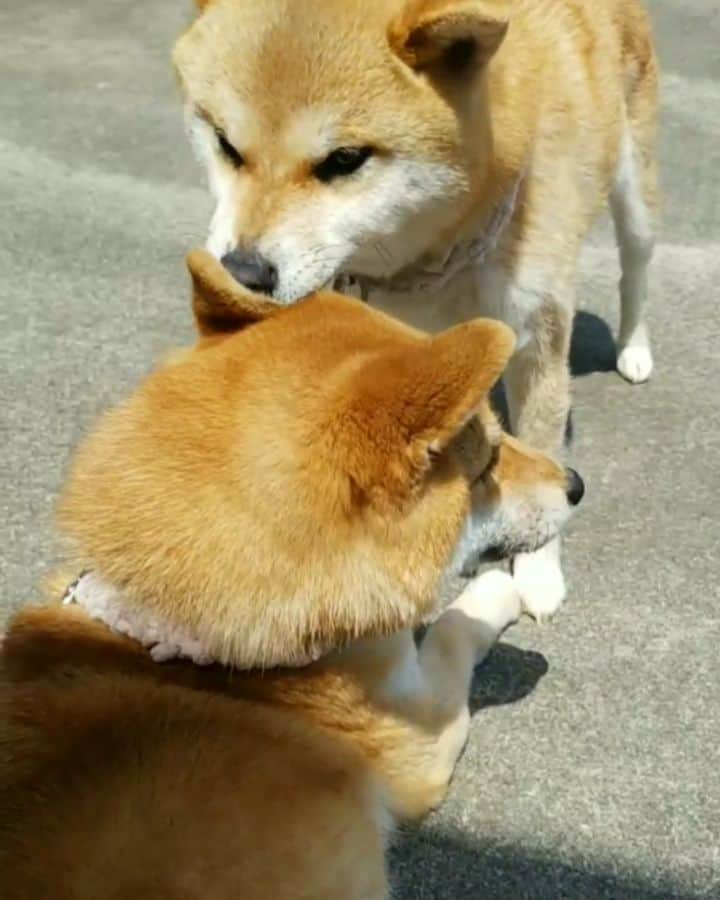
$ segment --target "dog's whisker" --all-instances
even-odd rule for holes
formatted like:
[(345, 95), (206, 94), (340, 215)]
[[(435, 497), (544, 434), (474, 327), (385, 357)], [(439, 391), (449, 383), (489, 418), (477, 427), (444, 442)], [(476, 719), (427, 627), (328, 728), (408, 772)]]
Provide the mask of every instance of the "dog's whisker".
[(379, 255), (381, 259), (386, 265), (390, 265), (392, 262), (392, 255), (389, 249), (388, 249), (380, 242), (376, 242), (374, 246), (375, 251)]

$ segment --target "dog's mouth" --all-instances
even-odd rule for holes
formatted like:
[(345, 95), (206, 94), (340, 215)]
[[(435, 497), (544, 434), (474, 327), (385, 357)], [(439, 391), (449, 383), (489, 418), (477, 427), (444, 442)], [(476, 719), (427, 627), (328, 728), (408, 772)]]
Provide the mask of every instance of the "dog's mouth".
[(513, 551), (506, 546), (508, 545), (499, 545), (490, 547), (480, 554), (479, 555), (477, 560), (478, 564), (497, 562), (503, 561), (512, 555)]
[(516, 551), (507, 545), (503, 544), (490, 547), (480, 553), (472, 554), (465, 562), (462, 567), (461, 571), (462, 577), (471, 577), (475, 575), (479, 567), (485, 564), (501, 562), (513, 556)]
[(538, 551), (555, 538), (559, 532), (549, 529), (546, 534), (534, 540), (526, 541), (503, 541), (488, 547), (468, 560), (464, 567), (464, 571), (475, 571), (479, 565), (500, 562), (511, 559), (520, 554), (531, 553)]

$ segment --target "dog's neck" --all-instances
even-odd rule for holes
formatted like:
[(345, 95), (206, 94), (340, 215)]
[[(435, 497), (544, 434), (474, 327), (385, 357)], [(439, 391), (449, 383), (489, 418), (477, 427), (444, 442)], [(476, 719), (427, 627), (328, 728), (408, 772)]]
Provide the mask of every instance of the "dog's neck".
[[(95, 572), (84, 572), (66, 590), (62, 600), (63, 605), (74, 605), (80, 607), (92, 619), (103, 623), (113, 632), (136, 641), (147, 650), (154, 661), (160, 663), (181, 659), (185, 659), (203, 667), (221, 662), (198, 636), (187, 627), (180, 625), (129, 602), (124, 593)], [(281, 663), (284, 668), (300, 668), (315, 662), (324, 657), (339, 654), (343, 659), (352, 653), (352, 645), (339, 650), (317, 649), (306, 656)], [(372, 640), (357, 641), (358, 646), (370, 646)], [(385, 637), (380, 642), (384, 647)]]
[(496, 249), (516, 209), (520, 192), (525, 179), (525, 169), (523, 167), (497, 202), (493, 205), (484, 225), (477, 234), (469, 237), (460, 237), (445, 248), (443, 252), (426, 254), (418, 260), (387, 278), (356, 275), (341, 275), (336, 281), (336, 289), (343, 290), (354, 283), (359, 286), (363, 299), (367, 300), (374, 290), (397, 292), (426, 292), (433, 293), (441, 290), (457, 275), (469, 268), (481, 268)]

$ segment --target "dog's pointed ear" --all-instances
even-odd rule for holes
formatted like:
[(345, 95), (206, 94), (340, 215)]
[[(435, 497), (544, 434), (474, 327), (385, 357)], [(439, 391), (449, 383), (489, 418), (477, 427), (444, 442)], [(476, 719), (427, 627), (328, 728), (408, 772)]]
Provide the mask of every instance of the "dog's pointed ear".
[(213, 337), (234, 333), (249, 325), (273, 315), (280, 309), (263, 295), (257, 294), (240, 285), (213, 255), (202, 249), (196, 249), (187, 254), (186, 263), (192, 279), (193, 291), (193, 310), (200, 337)]
[(509, 26), (512, 0), (407, 0), (406, 6), (398, 18), (392, 23), (389, 34), (390, 44), (399, 57), (412, 68), (419, 70), (443, 68), (451, 72), (463, 71), (470, 65), (481, 65), (488, 61), (501, 44)]
[(478, 319), (455, 327), (432, 338), (422, 338), (398, 351), (389, 351), (369, 362), (354, 374), (352, 383), (346, 386), (348, 400), (342, 417), (345, 429), (345, 459), (351, 479), (362, 493), (370, 496), (379, 493), (402, 501), (419, 485), (430, 468), (432, 454), (443, 450), (478, 410), (501, 375), (515, 347), (515, 334), (504, 324), (494, 320)]

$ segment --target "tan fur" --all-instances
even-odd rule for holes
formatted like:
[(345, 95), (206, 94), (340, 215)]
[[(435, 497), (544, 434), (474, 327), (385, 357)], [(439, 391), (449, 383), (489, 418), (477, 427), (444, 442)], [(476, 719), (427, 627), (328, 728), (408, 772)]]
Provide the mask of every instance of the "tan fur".
[[(440, 234), (430, 228), (425, 250), (444, 246), (487, 215), (488, 207), (526, 165), (528, 169), (522, 201), (499, 255), (503, 266), (514, 272), (524, 258), (533, 257), (560, 277), (559, 296), (571, 286), (580, 241), (610, 192), (626, 120), (637, 144), (648, 205), (655, 206), (653, 147), (656, 109), (657, 67), (646, 14), (637, 0), (406, 0), (211, 0), (209, 12), (189, 29), (176, 46), (175, 61), (188, 101), (222, 129), (243, 154), (247, 165), (237, 174), (243, 201), (235, 211), (235, 239), (246, 243), (269, 231), (282, 211), (319, 187), (306, 182), (307, 143), (284, 129), (302, 107), (333, 109), (337, 145), (360, 143), (451, 164), (461, 161), (463, 198)], [(473, 38), (493, 58), (478, 78), (465, 75), (457, 82), (431, 59), (460, 37)], [(548, 340), (543, 355), (562, 357), (565, 347), (562, 340)], [(387, 49), (384, 38), (410, 68), (402, 70)], [(239, 121), (237, 100), (248, 107), (253, 116)], [(427, 73), (424, 81), (413, 80), (411, 66)], [(551, 323), (551, 328), (566, 329), (567, 323)]]
[[(658, 73), (647, 14), (638, 0), (211, 0), (176, 45), (174, 60), (185, 95), (189, 122), (218, 202), (207, 245), (217, 255), (249, 248), (271, 261), (278, 273), (273, 298), (287, 304), (341, 276), (353, 276), (372, 289), (370, 300), (423, 328), (481, 313), (507, 322), (518, 334), (518, 347), (505, 377), (511, 424), (516, 435), (551, 454), (561, 453), (570, 403), (569, 353), (578, 255), (591, 223), (609, 198), (620, 246), (622, 315), (618, 338), (618, 370), (632, 383), (648, 379), (652, 366), (644, 309), (656, 203), (654, 148)], [(451, 250), (488, 233), (496, 210), (514, 196), (509, 218), (486, 253), (434, 291), (410, 275), (441, 266)], [(564, 586), (556, 554), (546, 571), (534, 567), (519, 578), (528, 605), (538, 617), (553, 613), (562, 601)], [(372, 147), (375, 153), (355, 175), (323, 183), (313, 169), (337, 147)], [(220, 132), (242, 157), (230, 162), (213, 132)]]
[[(75, 458), (58, 512), (78, 566), (88, 565), (127, 592), (128, 602), (190, 625), (229, 666), (157, 665), (140, 645), (89, 619), (79, 607), (52, 605), (26, 609), (13, 620), (0, 661), (0, 894), (4, 900), (91, 900), (144, 897), (267, 900), (384, 898), (387, 892), (383, 855), (385, 829), (393, 820), (420, 817), (442, 799), (468, 731), (467, 694), (473, 666), (521, 609), (509, 577), (496, 572), (471, 585), (430, 628), (418, 651), (409, 628), (436, 614), (437, 590), (471, 509), (478, 514), (528, 501), (539, 491), (563, 497), (565, 473), (557, 464), (502, 435), (486, 399), (514, 346), (507, 327), (480, 319), (432, 339), (354, 301), (325, 293), (281, 312), (240, 289), (206, 253), (190, 255), (200, 342), (154, 372), (123, 405), (106, 415)], [(327, 654), (311, 667), (262, 669), (265, 664), (297, 661), (310, 646)]]

